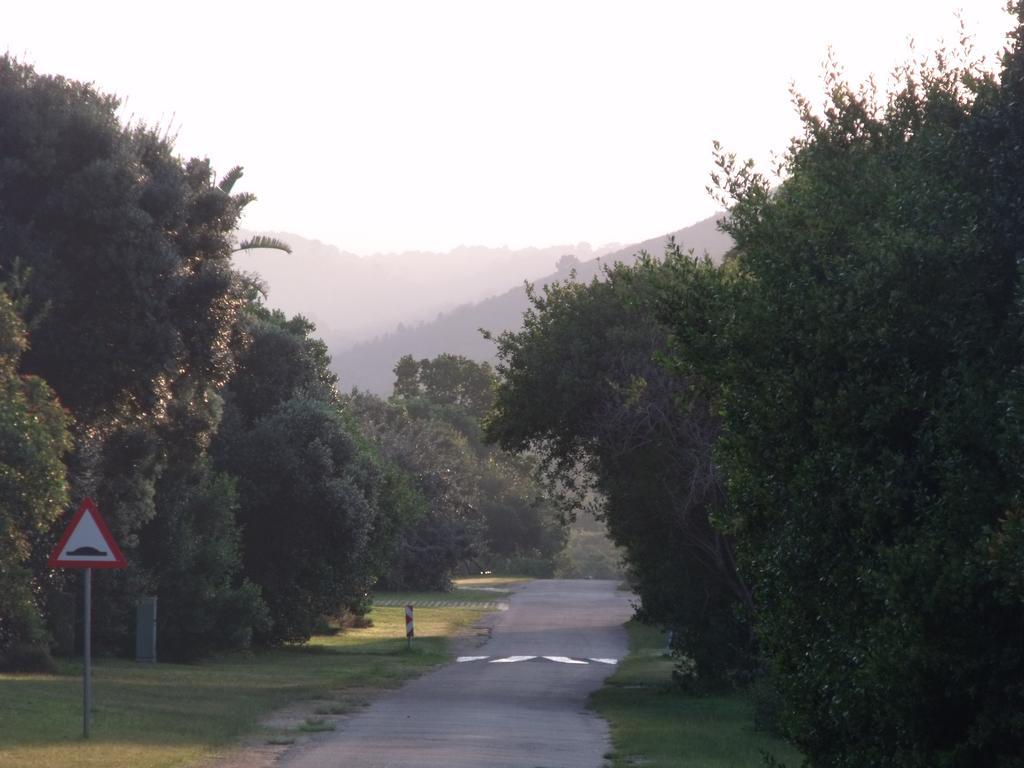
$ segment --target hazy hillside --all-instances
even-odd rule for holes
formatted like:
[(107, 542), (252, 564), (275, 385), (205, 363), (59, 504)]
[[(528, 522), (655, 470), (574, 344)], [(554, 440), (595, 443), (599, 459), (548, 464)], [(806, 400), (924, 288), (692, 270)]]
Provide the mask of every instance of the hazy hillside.
[(410, 252), (362, 257), (319, 242), (284, 232), (262, 232), (287, 242), (294, 250), (290, 255), (266, 249), (235, 254), (236, 268), (258, 274), (269, 286), (269, 304), (290, 314), (301, 313), (315, 321), (323, 337), (330, 337), (336, 350), (395, 328), (399, 322), (410, 323), (433, 318), (440, 312), (486, 297), (526, 279), (534, 279), (551, 272), (560, 256), (571, 252), (583, 261), (610, 252), (612, 247), (593, 249), (587, 244), (511, 250), (507, 248), (461, 247), (447, 253)]
[[(343, 339), (323, 334), (332, 351), (334, 369), (340, 376), (342, 389), (357, 387), (384, 395), (391, 394), (394, 364), (402, 355), (411, 354), (417, 358), (431, 358), (442, 352), (459, 354), (481, 361), (494, 361), (494, 345), (482, 337), (478, 329), (483, 328), (496, 333), (519, 326), (528, 301), (521, 280), (529, 278), (524, 274), (515, 288), (477, 303), (467, 304), (440, 315), (432, 321), (411, 326), (407, 323), (395, 331), (347, 349)], [(603, 264), (617, 262), (631, 263), (641, 250), (657, 255), (662, 253), (668, 237), (675, 236), (678, 243), (699, 253), (708, 252), (716, 261), (732, 246), (732, 240), (717, 229), (715, 216), (671, 234), (654, 238), (595, 259), (584, 261), (576, 267), (578, 280), (589, 280), (597, 274)], [(569, 277), (567, 267), (559, 272), (550, 272), (535, 281), (538, 285)]]

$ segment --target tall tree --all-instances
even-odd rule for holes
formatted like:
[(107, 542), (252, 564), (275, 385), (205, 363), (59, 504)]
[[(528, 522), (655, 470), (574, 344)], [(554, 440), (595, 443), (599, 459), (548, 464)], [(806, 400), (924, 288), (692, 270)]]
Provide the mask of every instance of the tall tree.
[(272, 644), (307, 640), (323, 617), (338, 615), (346, 609), (359, 606), (375, 576), (367, 557), (375, 517), (378, 479), (374, 466), (362, 453), (337, 409), (322, 401), (294, 397), (247, 426), (231, 425), (218, 440), (218, 463), (238, 478), (239, 510), (246, 574), (260, 589), (269, 609), (269, 625), (258, 634), (258, 639)]
[(302, 317), (289, 318), (262, 305), (257, 291), (252, 291), (239, 329), (244, 339), (237, 353), (237, 371), (225, 392), (224, 420), (211, 448), (216, 468), (237, 480), (238, 509), (245, 573), (259, 589), (269, 609), (268, 622), (257, 628), (256, 639), (271, 644), (306, 640), (324, 617), (336, 616), (347, 609), (361, 609), (364, 598), (384, 569), (393, 527), (391, 516), (406, 513), (400, 502), (390, 506), (391, 481), (342, 410), (324, 343), (313, 336), (314, 326)]
[(46, 652), (46, 638), (41, 614), (42, 582), (31, 566), (46, 557), (46, 534), (67, 503), (67, 490), (63, 454), (70, 446), (66, 416), (49, 387), (40, 378), (18, 374), (18, 363), (27, 346), (24, 327), (7, 295), (0, 289), (0, 668), (20, 665), (30, 661), (29, 649), (35, 649), (35, 659)]
[(736, 539), (744, 573), (756, 586), (760, 636), (786, 696), (789, 730), (814, 766), (1020, 766), (1024, 748), (1024, 594), (1018, 572), (1023, 550), (1020, 471), (1024, 433), (1017, 409), (1023, 360), (1020, 263), (1024, 208), (1020, 185), (1024, 27), (1017, 27), (999, 79), (940, 55), (935, 66), (904, 71), (900, 87), (883, 101), (831, 75), (828, 102), (821, 115), (799, 101), (804, 129), (784, 158), (785, 181), (775, 189), (749, 166), (720, 154), (720, 187), (732, 200), (725, 229), (737, 241), (733, 261), (723, 270), (699, 270), (679, 259), (669, 265), (662, 315), (677, 335), (676, 364), (680, 374), (700, 376), (714, 394), (724, 427), (717, 454), (728, 481), (729, 506), (720, 523)]
[(464, 436), (444, 421), (412, 415), (404, 402), (388, 402), (367, 393), (354, 392), (346, 398), (345, 406), (358, 424), (361, 432), (391, 469), (401, 477), (402, 498), (408, 503), (407, 513), (396, 530), (394, 546), (389, 554), (388, 567), (382, 574), (381, 585), (388, 588), (446, 590), (450, 588), (452, 574), (458, 566), (481, 555), (484, 548), (484, 529), (479, 511), (476, 478), (478, 470), (476, 458)]
[(179, 160), (167, 139), (148, 127), (123, 128), (116, 115), (117, 100), (79, 82), (42, 75), (4, 55), (0, 60), (0, 276), (23, 309), (33, 341), (21, 364), (24, 371), (46, 379), (73, 415), (74, 447), (69, 460), (73, 496), (94, 495), (133, 567), (96, 582), (110, 608), (98, 623), (98, 641), (118, 648), (129, 647), (131, 618), (137, 595), (161, 589), (160, 577), (139, 545), (161, 505), (159, 482), (172, 454), (198, 462), (218, 421), (218, 395), (233, 370), (232, 336), (242, 299), (237, 275), (231, 270), (232, 233), (241, 211), (253, 196), (231, 192), (238, 170), (218, 182), (207, 160)]
[(483, 423), (493, 406), (498, 379), (492, 365), (451, 354), (441, 354), (434, 358), (415, 361), (409, 356), (403, 357), (396, 366), (395, 396), (415, 419), (436, 422), (456, 431), (472, 454), (467, 459), (466, 467), (472, 467), (472, 482), (464, 486), (473, 495), (469, 502), (482, 523), (483, 540), (479, 555), (494, 566), (542, 575), (551, 575), (555, 557), (565, 544), (566, 533), (546, 491), (536, 479), (537, 463), (534, 456), (515, 455), (485, 443), (483, 436)]
[(674, 627), (678, 650), (696, 658), (701, 676), (717, 680), (725, 672), (750, 664), (750, 636), (746, 623), (737, 618), (750, 603), (748, 590), (735, 571), (730, 543), (709, 525), (709, 513), (723, 498), (710, 450), (718, 428), (700, 394), (671, 374), (657, 360), (667, 350), (668, 330), (654, 319), (646, 302), (658, 267), (654, 261), (642, 258), (633, 269), (620, 265), (588, 284), (569, 282), (547, 285), (543, 295), (531, 292), (532, 308), (525, 314), (522, 330), (498, 336), (500, 382), (494, 413), (488, 424), (488, 437), (510, 450), (533, 450), (541, 457), (550, 476), (562, 484), (570, 510), (581, 503), (594, 484), (604, 502), (603, 512), (611, 538), (624, 547), (646, 618)]

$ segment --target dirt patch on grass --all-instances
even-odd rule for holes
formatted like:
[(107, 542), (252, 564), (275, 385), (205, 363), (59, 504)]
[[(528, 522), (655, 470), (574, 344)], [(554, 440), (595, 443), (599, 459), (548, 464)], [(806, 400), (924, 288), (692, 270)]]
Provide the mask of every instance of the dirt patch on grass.
[(346, 719), (365, 707), (387, 689), (353, 688), (316, 698), (296, 701), (274, 711), (261, 720), (259, 730), (246, 738), (236, 747), (200, 763), (197, 768), (273, 768), (284, 754), (291, 749), (307, 743), (315, 733), (334, 730)]

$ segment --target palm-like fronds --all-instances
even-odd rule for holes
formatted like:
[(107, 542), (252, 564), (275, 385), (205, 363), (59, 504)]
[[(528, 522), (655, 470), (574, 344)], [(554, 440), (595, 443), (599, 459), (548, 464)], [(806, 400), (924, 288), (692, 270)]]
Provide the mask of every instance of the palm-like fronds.
[(217, 186), (225, 193), (230, 193), (234, 185), (243, 175), (243, 166), (235, 166), (224, 175)]
[(255, 235), (241, 242), (234, 248), (234, 252), (259, 248), (268, 248), (282, 251), (290, 254), (292, 251), (291, 247), (283, 241), (276, 238), (260, 235)]

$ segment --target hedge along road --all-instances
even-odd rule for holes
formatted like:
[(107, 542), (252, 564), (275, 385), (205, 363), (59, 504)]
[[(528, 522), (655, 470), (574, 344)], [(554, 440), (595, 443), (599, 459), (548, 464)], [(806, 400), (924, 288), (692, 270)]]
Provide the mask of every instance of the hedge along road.
[(495, 616), (490, 640), (460, 656), (459, 660), (382, 697), (372, 706), (341, 724), (338, 731), (324, 734), (286, 756), (280, 764), (288, 768), (325, 768), (343, 765), (347, 768), (477, 768), (484, 765), (494, 768), (600, 768), (610, 747), (607, 724), (584, 706), (589, 694), (599, 687), (627, 651), (627, 637), (622, 624), (631, 616), (630, 594), (618, 590), (615, 581), (547, 580), (531, 582), (517, 590), (508, 610)]

